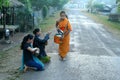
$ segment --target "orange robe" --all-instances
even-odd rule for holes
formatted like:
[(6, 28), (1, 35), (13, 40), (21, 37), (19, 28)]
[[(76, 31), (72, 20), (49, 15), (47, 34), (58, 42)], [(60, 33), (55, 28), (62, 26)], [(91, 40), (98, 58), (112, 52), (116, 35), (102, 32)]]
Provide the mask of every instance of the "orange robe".
[[(64, 56), (65, 58), (68, 52), (69, 52), (70, 46), (70, 32), (68, 35), (64, 36), (63, 40), (62, 38), (62, 42), (63, 43), (59, 44), (59, 52), (60, 56), (64, 58)], [(71, 25), (67, 18), (65, 18), (65, 19), (61, 21), (58, 23), (58, 27), (63, 31), (65, 30), (68, 31), (68, 30), (72, 31)], [(67, 24), (68, 24), (67, 28), (66, 26)], [(64, 28), (66, 27), (66, 29)]]

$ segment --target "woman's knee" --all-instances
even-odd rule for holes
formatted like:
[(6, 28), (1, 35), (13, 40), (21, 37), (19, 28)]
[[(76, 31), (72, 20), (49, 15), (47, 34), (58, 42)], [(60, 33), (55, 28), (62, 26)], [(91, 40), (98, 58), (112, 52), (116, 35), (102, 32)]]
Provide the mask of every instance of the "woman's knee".
[(37, 71), (41, 71), (45, 70), (43, 65), (38, 64), (36, 65)]
[(30, 62), (26, 63), (26, 66), (31, 67), (37, 68), (36, 69), (37, 71), (41, 71), (44, 70), (44, 64), (43, 63), (39, 63), (39, 64), (33, 61), (28, 61)]

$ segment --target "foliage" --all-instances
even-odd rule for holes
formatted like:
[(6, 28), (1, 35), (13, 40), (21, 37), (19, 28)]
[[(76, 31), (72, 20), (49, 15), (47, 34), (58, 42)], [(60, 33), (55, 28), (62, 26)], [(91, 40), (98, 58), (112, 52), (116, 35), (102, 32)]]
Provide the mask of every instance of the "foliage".
[(89, 0), (87, 6), (87, 8), (91, 8), (93, 4), (93, 1), (95, 0)]
[(27, 8), (29, 12), (32, 12), (32, 8), (30, 0), (26, 0)]
[(117, 0), (116, 2), (118, 5), (117, 9), (118, 7), (118, 13), (120, 13), (120, 0)]
[[(30, 29), (32, 29), (33, 26), (32, 26), (33, 25), (33, 22), (31, 20), (32, 20), (32, 16), (30, 12), (27, 8), (22, 8), (17, 10), (16, 15), (17, 15), (17, 22), (20, 25), (20, 30), (21, 32), (29, 31)], [(32, 27), (31, 27), (32, 26)]]
[(89, 9), (91, 9), (91, 12), (95, 10), (98, 11), (103, 10), (105, 5), (106, 4), (99, 3), (93, 0), (89, 0), (87, 7)]
[(0, 0), (0, 8), (2, 8), (2, 6), (7, 7), (10, 5), (9, 2), (9, 0)]
[[(38, 10), (42, 9), (44, 5), (49, 6), (55, 7), (62, 8), (63, 5), (69, 1), (70, 0), (18, 0), (21, 2), (26, 5), (24, 6), (31, 12), (34, 10)], [(3, 6), (9, 6), (9, 1), (11, 0), (0, 0), (0, 8)]]
[(94, 3), (93, 5), (93, 9), (94, 8), (98, 10), (103, 10), (105, 5), (100, 3)]
[(60, 2), (58, 6), (61, 8), (70, 0), (60, 0)]
[(48, 13), (48, 9), (46, 5), (44, 5), (42, 11), (43, 18), (46, 18)]
[(116, 3), (119, 3), (120, 1), (120, 0), (116, 0)]
[(59, 11), (55, 13), (54, 16), (55, 17), (46, 17), (48, 18), (44, 19), (44, 21), (43, 21), (39, 24), (40, 25), (36, 27), (39, 27), (41, 28), (41, 31), (45, 31), (45, 32), (49, 31), (54, 28), (54, 26), (55, 20), (59, 18)]
[[(66, 2), (67, 4), (68, 0), (29, 0), (29, 2), (27, 3), (31, 4), (31, 8), (35, 10), (39, 10), (43, 8), (44, 5), (48, 6), (57, 7), (62, 7)], [(26, 1), (28, 0), (18, 0), (20, 1), (25, 4), (26, 4)], [(29, 7), (30, 7), (30, 6), (29, 5)]]
[(21, 2), (24, 4), (25, 4), (25, 8), (27, 8), (27, 9), (31, 14), (32, 10), (32, 6), (31, 2), (32, 4), (31, 0), (18, 0)]

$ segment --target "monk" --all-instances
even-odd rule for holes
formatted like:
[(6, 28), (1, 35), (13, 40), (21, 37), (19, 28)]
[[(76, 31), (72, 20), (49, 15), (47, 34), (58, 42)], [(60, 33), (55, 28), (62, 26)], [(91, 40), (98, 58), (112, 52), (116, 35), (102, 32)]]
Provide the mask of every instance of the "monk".
[(69, 44), (70, 40), (70, 33), (72, 30), (71, 25), (68, 19), (67, 19), (65, 11), (61, 11), (60, 14), (60, 19), (56, 22), (56, 26), (57, 30), (59, 29), (63, 31), (63, 37), (61, 37), (60, 41), (61, 39), (61, 43), (59, 45), (59, 54), (61, 58), (61, 60), (64, 60), (66, 56), (69, 51), (70, 47), (69, 49), (70, 45), (70, 42)]

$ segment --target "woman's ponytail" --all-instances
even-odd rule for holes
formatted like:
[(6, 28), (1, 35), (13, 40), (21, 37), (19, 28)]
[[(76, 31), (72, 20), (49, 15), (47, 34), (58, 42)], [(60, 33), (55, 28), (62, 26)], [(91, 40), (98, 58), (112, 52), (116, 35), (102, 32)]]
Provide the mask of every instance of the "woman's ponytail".
[(24, 45), (27, 41), (27, 37), (26, 35), (23, 39), (23, 42), (22, 40), (20, 48), (23, 49), (24, 47)]
[(20, 47), (23, 51), (24, 45), (25, 44), (26, 44), (28, 40), (29, 39), (33, 39), (33, 35), (29, 34), (28, 35), (24, 37), (22, 43), (21, 41), (21, 46)]

